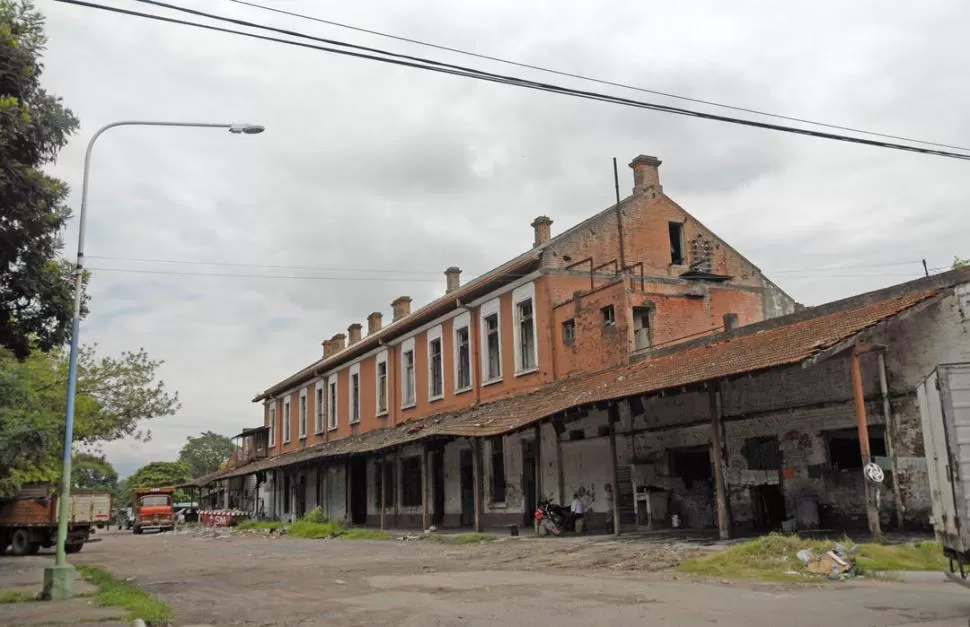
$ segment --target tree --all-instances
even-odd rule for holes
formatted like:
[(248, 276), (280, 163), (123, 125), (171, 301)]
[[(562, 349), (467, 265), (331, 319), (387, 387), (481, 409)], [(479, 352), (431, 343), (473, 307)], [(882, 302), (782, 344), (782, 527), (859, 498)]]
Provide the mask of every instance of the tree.
[(81, 490), (114, 491), (118, 480), (118, 475), (114, 468), (104, 457), (88, 453), (79, 453), (74, 455), (72, 465), (73, 487)]
[(954, 261), (952, 265), (952, 269), (957, 269), (966, 267), (970, 267), (970, 259), (964, 259), (955, 256)]
[(179, 461), (185, 462), (188, 466), (192, 477), (199, 477), (219, 470), (221, 464), (233, 454), (234, 446), (231, 439), (211, 431), (207, 431), (196, 437), (187, 437), (187, 442), (180, 451)]
[[(12, 351), (0, 348), (0, 495), (17, 491), (22, 483), (28, 481), (54, 481), (59, 477), (63, 443), (67, 374), (67, 357), (64, 350), (59, 348), (46, 353), (33, 350), (26, 359), (19, 360)], [(144, 441), (150, 439), (150, 431), (141, 429), (143, 421), (174, 413), (179, 408), (178, 395), (168, 392), (163, 381), (156, 381), (156, 372), (163, 362), (151, 360), (143, 350), (123, 353), (119, 358), (97, 357), (94, 347), (82, 347), (79, 353), (77, 395), (75, 405), (74, 443), (96, 447), (99, 443), (130, 437)]]
[(78, 127), (78, 120), (71, 111), (63, 106), (60, 99), (46, 92), (39, 83), (43, 68), (40, 57), (45, 48), (44, 19), (34, 8), (30, 0), (0, 0), (0, 208), (0, 347), (6, 347), (19, 359), (23, 359), (34, 349), (47, 351), (64, 344), (69, 337), (74, 295), (72, 283), (73, 265), (58, 258), (63, 245), (61, 234), (71, 213), (66, 204), (68, 189), (66, 184), (43, 173), (43, 166), (53, 161)]
[[(173, 462), (152, 462), (139, 469), (127, 479), (127, 487), (129, 491), (134, 488), (166, 487), (184, 484), (192, 479), (190, 469), (187, 463), (180, 461)], [(182, 501), (187, 500), (182, 490), (177, 490), (174, 497), (175, 501)]]

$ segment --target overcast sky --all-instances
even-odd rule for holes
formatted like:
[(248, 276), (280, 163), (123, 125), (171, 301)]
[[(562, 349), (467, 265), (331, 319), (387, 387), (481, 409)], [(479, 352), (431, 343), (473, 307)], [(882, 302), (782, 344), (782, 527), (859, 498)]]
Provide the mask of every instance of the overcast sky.
[[(250, 404), (251, 396), (320, 356), (320, 342), (378, 309), (388, 316), (393, 298), (410, 294), (416, 308), (444, 291), (443, 269), (458, 264), (468, 280), (532, 246), (531, 219), (549, 214), (555, 234), (613, 203), (611, 158), (618, 157), (624, 196), (633, 186), (627, 163), (640, 152), (661, 158), (664, 190), (802, 303), (815, 304), (920, 276), (924, 256), (932, 267), (948, 265), (955, 254), (968, 255), (970, 163), (744, 128), (523, 90), (43, 1), (37, 5), (48, 17), (49, 46), (43, 83), (80, 116), (81, 129), (52, 170), (73, 187), (72, 204), (78, 209), (84, 145), (99, 126), (122, 119), (263, 123), (268, 130), (260, 136), (233, 136), (218, 130), (135, 128), (112, 129), (97, 143), (91, 175), (87, 255), (93, 271), (90, 313), (80, 337), (108, 354), (141, 347), (166, 362), (160, 374), (184, 401), (179, 415), (151, 421), (152, 442), (116, 442), (105, 450), (123, 475), (152, 460), (174, 459), (187, 436), (209, 429), (228, 435), (262, 422), (261, 406)], [(672, 93), (938, 142), (970, 146), (970, 84), (966, 80), (965, 24), (970, 23), (970, 4), (938, 1), (645, 2), (340, 2), (264, 0), (274, 6), (417, 39)], [(315, 34), (568, 85), (698, 109), (702, 106), (458, 56), (216, 0), (192, 0), (195, 8)], [(130, 1), (104, 0), (105, 4), (145, 11), (164, 11)], [(65, 254), (75, 254), (76, 231), (70, 231)], [(191, 273), (250, 275), (246, 277), (195, 276)]]

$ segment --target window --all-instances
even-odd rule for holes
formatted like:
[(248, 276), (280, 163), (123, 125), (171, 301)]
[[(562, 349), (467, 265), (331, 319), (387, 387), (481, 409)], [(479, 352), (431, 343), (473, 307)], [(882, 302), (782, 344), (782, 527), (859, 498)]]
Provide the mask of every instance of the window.
[(377, 388), (377, 413), (379, 416), (388, 414), (388, 403), (387, 354), (385, 352), (378, 355), (376, 368), (377, 372), (376, 380)]
[(283, 414), (282, 418), (283, 428), (283, 442), (286, 443), (290, 442), (291, 429), (290, 420), (291, 422), (290, 401), (288, 397), (283, 404)]
[(401, 459), (401, 476), (402, 484), (401, 505), (404, 507), (416, 507), (422, 505), (422, 491), (421, 460), (419, 456)]
[(570, 319), (562, 322), (562, 333), (564, 345), (570, 345), (575, 342), (576, 330), (575, 319)]
[[(857, 428), (826, 432), (825, 436), (827, 440), (830, 464), (837, 470), (859, 470), (863, 468), (863, 464)], [(870, 457), (886, 457), (884, 427), (870, 424), (869, 428), (870, 446)]]
[(328, 381), (329, 390), (328, 411), (327, 417), (328, 421), (328, 429), (332, 430), (338, 428), (338, 400), (337, 375), (332, 375)]
[(314, 433), (318, 434), (322, 432), (324, 428), (324, 381), (318, 381), (315, 385), (315, 422)]
[(430, 383), (429, 395), (431, 399), (439, 398), (443, 397), (443, 372), (442, 349), (442, 341), (440, 337), (429, 341), (429, 360), (430, 376), (429, 385)]
[(668, 222), (671, 260), (671, 265), (681, 265), (685, 264), (683, 223), (673, 222)]
[(415, 363), (414, 340), (410, 339), (402, 345), (402, 407), (410, 407), (416, 405), (415, 380)]
[(350, 424), (356, 424), (360, 422), (360, 383), (359, 364), (352, 366), (349, 380), (350, 394)]
[(485, 317), (486, 353), (486, 380), (495, 380), (501, 378), (501, 371), (499, 325), (499, 321), (498, 312)]
[(504, 439), (501, 435), (490, 440), (491, 456), (491, 464), (490, 487), (491, 501), (494, 503), (504, 503), (506, 499), (506, 484), (504, 460)]
[(533, 311), (533, 303), (531, 299), (517, 304), (516, 308), (518, 321), (518, 340), (519, 356), (518, 365), (520, 371), (527, 371), (535, 369), (537, 365), (534, 318)]
[(269, 407), (269, 446), (275, 446), (276, 442), (275, 438), (276, 432), (276, 418), (277, 414), (276, 409), (276, 403), (274, 400)]
[(691, 489), (694, 482), (710, 482), (713, 477), (713, 468), (708, 447), (704, 446), (669, 450), (669, 458), (672, 475), (682, 479), (686, 488)]
[(375, 507), (380, 510), (381, 502), (383, 497), (386, 508), (394, 508), (397, 494), (396, 485), (395, 466), (393, 460), (388, 459), (382, 462), (378, 461), (375, 467), (375, 476), (374, 491)]
[(613, 305), (608, 305), (608, 306), (601, 308), (601, 312), (603, 321), (603, 327), (611, 327), (615, 325), (615, 311)]
[(642, 350), (650, 348), (652, 344), (652, 334), (651, 319), (653, 311), (651, 307), (633, 307), (635, 350)]
[(469, 324), (470, 318), (467, 313), (455, 318), (455, 383), (456, 391), (463, 391), (471, 388), (471, 358)]
[(307, 390), (305, 388), (300, 391), (299, 402), (299, 436), (301, 439), (305, 439), (307, 435)]

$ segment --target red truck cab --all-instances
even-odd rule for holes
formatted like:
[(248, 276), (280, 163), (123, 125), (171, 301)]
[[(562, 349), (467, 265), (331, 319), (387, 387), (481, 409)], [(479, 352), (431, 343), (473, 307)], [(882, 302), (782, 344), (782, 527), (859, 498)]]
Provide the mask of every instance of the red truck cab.
[(147, 529), (156, 529), (160, 531), (171, 530), (175, 525), (175, 518), (173, 504), (173, 495), (176, 488), (166, 487), (160, 488), (136, 488), (132, 493), (133, 533), (140, 534)]

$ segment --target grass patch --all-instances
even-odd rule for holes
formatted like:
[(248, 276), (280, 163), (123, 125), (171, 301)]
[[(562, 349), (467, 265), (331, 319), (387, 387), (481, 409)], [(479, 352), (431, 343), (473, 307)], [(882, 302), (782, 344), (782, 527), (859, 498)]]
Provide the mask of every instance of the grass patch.
[(343, 539), (354, 540), (386, 540), (392, 537), (388, 532), (376, 529), (358, 528), (344, 528), (339, 537)]
[(424, 536), (428, 540), (445, 543), (462, 545), (493, 541), (497, 538), (494, 534), (471, 532), (470, 533), (452, 534), (428, 534)]
[(22, 591), (11, 590), (13, 591), (0, 591), (0, 604), (9, 604), (27, 602), (38, 600), (36, 596)]
[(286, 523), (248, 520), (242, 520), (234, 528), (245, 531), (249, 530), (268, 531), (283, 528), (288, 526)]
[(139, 618), (149, 623), (163, 624), (171, 619), (172, 613), (169, 606), (135, 585), (116, 579), (104, 567), (89, 565), (79, 565), (75, 567), (84, 579), (97, 587), (98, 591), (95, 596), (95, 601), (98, 605), (105, 606), (121, 607), (128, 611), (130, 620)]
[[(819, 580), (823, 578), (807, 571), (805, 564), (795, 556), (799, 550), (808, 549), (817, 555), (833, 549), (835, 542), (831, 540), (808, 539), (793, 535), (774, 533), (732, 546), (722, 551), (683, 562), (678, 568), (681, 572), (711, 577), (742, 579), (759, 579), (771, 581), (804, 581)], [(932, 542), (922, 542), (891, 545), (875, 544), (858, 544), (852, 557), (856, 560), (855, 572), (859, 574), (891, 570), (942, 570), (947, 565), (939, 544)], [(844, 538), (841, 543), (847, 546), (854, 545), (850, 539)]]

